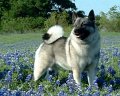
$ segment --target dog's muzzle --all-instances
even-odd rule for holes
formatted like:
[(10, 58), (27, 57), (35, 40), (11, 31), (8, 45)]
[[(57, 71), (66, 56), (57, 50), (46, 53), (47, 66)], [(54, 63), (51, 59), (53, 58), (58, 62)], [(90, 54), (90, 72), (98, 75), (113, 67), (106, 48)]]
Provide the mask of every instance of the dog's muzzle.
[(74, 34), (79, 38), (82, 40), (83, 40), (89, 36), (90, 34), (90, 32), (84, 28), (80, 28), (78, 29), (74, 29)]

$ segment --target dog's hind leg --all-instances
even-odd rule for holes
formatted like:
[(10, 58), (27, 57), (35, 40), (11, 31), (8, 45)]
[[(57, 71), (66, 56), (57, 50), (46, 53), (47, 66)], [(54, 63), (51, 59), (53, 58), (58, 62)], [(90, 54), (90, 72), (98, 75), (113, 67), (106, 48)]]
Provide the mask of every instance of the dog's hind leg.
[(54, 63), (53, 64), (53, 59), (51, 55), (48, 55), (43, 52), (43, 54), (41, 51), (41, 55), (40, 53), (37, 57), (36, 55), (34, 66), (34, 81), (37, 81), (46, 71), (47, 73), (48, 68), (50, 68)]
[(48, 65), (50, 65), (48, 63), (41, 60), (41, 62), (36, 62), (34, 65), (34, 81), (36, 81), (46, 72), (49, 67)]

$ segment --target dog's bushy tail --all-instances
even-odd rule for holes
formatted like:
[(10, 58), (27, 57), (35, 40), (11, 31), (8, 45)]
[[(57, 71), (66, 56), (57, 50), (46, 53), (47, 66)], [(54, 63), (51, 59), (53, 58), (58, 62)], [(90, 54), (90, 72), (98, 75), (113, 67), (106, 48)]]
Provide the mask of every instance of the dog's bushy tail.
[(58, 25), (53, 25), (55, 26), (50, 27), (47, 32), (47, 33), (44, 34), (43, 37), (42, 37), (45, 43), (50, 44), (54, 42), (60, 38), (63, 37), (64, 33), (63, 28), (62, 27)]

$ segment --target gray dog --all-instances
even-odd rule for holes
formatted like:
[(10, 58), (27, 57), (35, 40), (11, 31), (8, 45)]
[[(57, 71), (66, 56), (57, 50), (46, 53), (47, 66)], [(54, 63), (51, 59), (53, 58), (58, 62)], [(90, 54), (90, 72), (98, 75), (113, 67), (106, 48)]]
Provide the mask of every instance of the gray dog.
[(34, 70), (34, 80), (37, 81), (48, 69), (53, 67), (57, 64), (63, 68), (67, 70), (72, 70), (74, 79), (77, 84), (80, 84), (81, 80), (81, 72), (85, 70), (86, 71), (88, 72), (88, 82), (90, 87), (92, 85), (95, 78), (96, 72), (96, 68), (98, 64), (100, 52), (100, 36), (98, 32), (97, 28), (95, 24), (95, 17), (94, 12), (92, 9), (89, 13), (88, 17), (80, 17), (75, 14), (73, 15), (74, 25), (74, 26), (69, 37), (68, 38), (64, 37), (63, 36), (64, 32), (61, 26), (56, 25), (52, 27), (48, 30), (48, 32), (43, 35), (43, 39), (44, 41), (37, 50), (35, 55)]

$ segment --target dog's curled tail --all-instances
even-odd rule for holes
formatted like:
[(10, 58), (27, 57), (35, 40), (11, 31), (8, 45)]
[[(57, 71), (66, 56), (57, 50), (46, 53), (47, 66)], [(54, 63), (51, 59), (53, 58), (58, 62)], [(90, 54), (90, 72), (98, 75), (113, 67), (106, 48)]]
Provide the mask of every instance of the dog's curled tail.
[(63, 37), (64, 33), (63, 28), (62, 27), (58, 25), (53, 25), (55, 26), (50, 27), (47, 32), (47, 33), (44, 34), (43, 37), (42, 37), (45, 43), (50, 44), (54, 42), (60, 38)]

